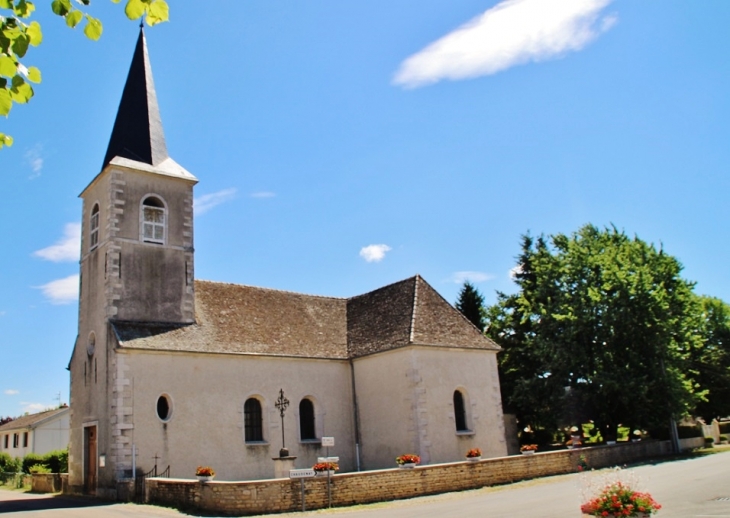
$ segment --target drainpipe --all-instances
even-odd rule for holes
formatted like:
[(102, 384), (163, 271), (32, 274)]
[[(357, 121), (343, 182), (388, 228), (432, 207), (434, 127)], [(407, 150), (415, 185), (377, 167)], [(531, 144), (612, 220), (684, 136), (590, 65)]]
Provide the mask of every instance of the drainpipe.
[(354, 365), (353, 360), (349, 360), (350, 365), (352, 390), (354, 419), (355, 435), (355, 451), (357, 472), (361, 471), (360, 446), (360, 441), (359, 412), (357, 400), (356, 389)]

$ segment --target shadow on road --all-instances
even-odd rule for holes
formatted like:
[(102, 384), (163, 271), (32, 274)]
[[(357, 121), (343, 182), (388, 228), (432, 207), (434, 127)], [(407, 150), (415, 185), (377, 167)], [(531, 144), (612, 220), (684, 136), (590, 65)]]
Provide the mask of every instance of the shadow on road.
[(114, 503), (106, 501), (89, 498), (64, 496), (60, 495), (56, 496), (39, 496), (35, 498), (28, 498), (33, 494), (25, 494), (16, 498), (0, 499), (0, 514), (19, 512), (52, 510), (57, 509), (66, 509), (88, 507), (99, 507), (111, 505)]

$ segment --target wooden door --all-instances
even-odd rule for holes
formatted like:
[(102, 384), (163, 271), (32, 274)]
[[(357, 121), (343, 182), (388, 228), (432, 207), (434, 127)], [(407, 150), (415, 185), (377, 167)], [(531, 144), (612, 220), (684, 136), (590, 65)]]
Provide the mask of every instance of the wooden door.
[(84, 491), (88, 494), (94, 494), (97, 486), (97, 427), (95, 426), (84, 427)]

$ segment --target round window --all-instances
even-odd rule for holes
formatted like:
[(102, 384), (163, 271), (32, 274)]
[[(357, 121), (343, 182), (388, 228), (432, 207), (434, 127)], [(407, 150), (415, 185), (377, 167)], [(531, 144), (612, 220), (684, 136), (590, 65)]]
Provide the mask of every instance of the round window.
[(171, 402), (169, 396), (162, 394), (158, 399), (156, 408), (158, 417), (163, 421), (167, 421), (171, 418), (172, 408)]

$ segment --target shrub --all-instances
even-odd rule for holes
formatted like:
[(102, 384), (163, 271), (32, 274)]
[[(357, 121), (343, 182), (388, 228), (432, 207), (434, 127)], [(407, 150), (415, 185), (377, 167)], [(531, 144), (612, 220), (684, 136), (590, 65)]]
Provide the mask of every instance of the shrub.
[(51, 473), (51, 471), (46, 465), (42, 464), (35, 464), (29, 468), (30, 473), (33, 474), (40, 474)]
[(0, 472), (5, 473), (15, 473), (20, 471), (21, 467), (21, 459), (12, 457), (8, 454), (3, 451), (0, 455)]
[(22, 462), (22, 471), (27, 474), (30, 474), (30, 467), (40, 464), (45, 465), (43, 455), (33, 453), (29, 453), (23, 457)]
[(49, 473), (64, 473), (68, 472), (68, 450), (55, 450), (42, 455), (31, 453), (27, 454), (22, 460), (22, 471), (29, 474), (32, 466), (41, 465), (47, 468)]
[(728, 436), (726, 435), (720, 435), (719, 440), (720, 438), (720, 442), (721, 441), (727, 442), (728, 440)]
[(705, 446), (712, 446), (714, 442), (714, 438), (710, 436), (708, 436), (704, 437)]

